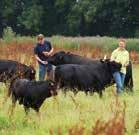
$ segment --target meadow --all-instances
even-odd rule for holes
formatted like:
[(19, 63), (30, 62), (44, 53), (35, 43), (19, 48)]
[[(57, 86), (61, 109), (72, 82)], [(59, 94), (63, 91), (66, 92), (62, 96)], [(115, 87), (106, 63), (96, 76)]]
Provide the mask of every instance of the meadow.
[[(132, 93), (125, 92), (121, 95), (117, 96), (115, 94), (115, 86), (112, 86), (106, 89), (101, 100), (97, 94), (91, 95), (86, 95), (82, 92), (79, 92), (76, 96), (71, 92), (69, 91), (66, 96), (60, 90), (57, 97), (55, 98), (52, 97), (48, 99), (46, 99), (40, 110), (41, 114), (40, 119), (32, 109), (27, 117), (24, 112), (23, 106), (17, 104), (13, 115), (10, 117), (8, 113), (8, 109), (11, 104), (10, 98), (6, 103), (3, 104), (4, 98), (6, 94), (7, 89), (4, 84), (0, 84), (0, 135), (31, 135), (29, 134), (38, 135), (139, 135), (139, 73), (139, 65), (136, 64), (138, 60), (138, 53), (133, 51), (130, 52), (132, 61), (134, 61), (133, 69), (134, 87), (134, 92)], [(11, 59), (16, 60), (29, 65), (33, 65), (36, 69), (38, 71), (37, 65), (33, 56), (33, 47), (34, 41), (23, 42), (15, 42), (5, 44), (1, 43), (0, 46), (0, 59)], [(73, 51), (71, 52), (77, 53), (83, 56), (97, 58), (102, 58), (106, 52), (109, 56), (111, 52), (110, 50), (106, 51), (96, 46), (95, 48), (90, 48), (88, 45), (80, 46), (77, 48), (67, 48), (60, 46), (54, 45), (55, 51), (60, 50)]]

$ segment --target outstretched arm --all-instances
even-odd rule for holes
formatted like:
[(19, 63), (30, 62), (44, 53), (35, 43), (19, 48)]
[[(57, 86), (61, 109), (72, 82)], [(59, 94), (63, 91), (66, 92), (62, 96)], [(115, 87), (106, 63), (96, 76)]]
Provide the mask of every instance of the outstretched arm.
[(115, 61), (116, 57), (116, 55), (115, 51), (113, 51), (110, 59), (111, 61)]
[(35, 53), (35, 56), (36, 60), (43, 64), (48, 64), (48, 62), (46, 61), (42, 61)]
[(41, 52), (46, 56), (50, 56), (53, 52), (54, 51), (53, 46), (49, 52), (45, 51)]

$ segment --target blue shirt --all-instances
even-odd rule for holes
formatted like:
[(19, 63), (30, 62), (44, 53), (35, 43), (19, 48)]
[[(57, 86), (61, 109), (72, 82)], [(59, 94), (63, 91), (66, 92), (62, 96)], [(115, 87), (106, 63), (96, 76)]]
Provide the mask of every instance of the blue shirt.
[(47, 61), (48, 57), (49, 56), (45, 56), (43, 53), (44, 51), (49, 52), (52, 48), (51, 43), (50, 42), (45, 40), (44, 44), (41, 44), (37, 43), (34, 49), (34, 54), (35, 54), (43, 61)]

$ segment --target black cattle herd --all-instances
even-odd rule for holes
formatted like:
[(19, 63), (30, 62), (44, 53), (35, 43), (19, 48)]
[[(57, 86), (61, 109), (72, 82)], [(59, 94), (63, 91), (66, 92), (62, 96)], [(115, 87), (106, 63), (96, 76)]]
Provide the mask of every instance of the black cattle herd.
[[(75, 93), (76, 93), (80, 90), (85, 92), (87, 94), (88, 92), (92, 93), (97, 92), (100, 96), (101, 98), (103, 91), (105, 88), (114, 84), (114, 80), (112, 74), (116, 71), (120, 71), (121, 65), (121, 64), (115, 62), (108, 59), (104, 60), (101, 59), (95, 60), (83, 57), (69, 52), (59, 51), (60, 52), (56, 52), (53, 56), (49, 57), (48, 62), (56, 66), (53, 73), (54, 77), (51, 81), (51, 79), (43, 81), (36, 81), (35, 78), (36, 71), (33, 67), (22, 64), (16, 61), (10, 60), (0, 60), (0, 82), (2, 82), (6, 83), (7, 81), (11, 83), (10, 84), (8, 90), (8, 97), (11, 97), (13, 106), (15, 105), (17, 100), (19, 101), (19, 104), (23, 104), (25, 111), (28, 112), (29, 108), (31, 108), (38, 112), (40, 107), (46, 98), (53, 96), (56, 96), (59, 89), (59, 88), (63, 88), (64, 92), (65, 92), (70, 89), (71, 90)], [(133, 91), (132, 65), (131, 62), (130, 62), (127, 68), (127, 71), (124, 84), (125, 89), (129, 91)]]

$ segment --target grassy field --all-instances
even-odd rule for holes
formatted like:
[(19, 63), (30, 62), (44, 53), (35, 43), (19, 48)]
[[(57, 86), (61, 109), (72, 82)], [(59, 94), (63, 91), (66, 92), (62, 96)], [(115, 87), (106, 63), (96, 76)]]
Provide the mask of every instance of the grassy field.
[(125, 93), (117, 97), (113, 94), (114, 86), (107, 88), (102, 99), (101, 100), (97, 94), (95, 94), (92, 96), (88, 95), (87, 97), (83, 92), (79, 92), (75, 97), (72, 92), (68, 92), (66, 98), (63, 93), (59, 92), (57, 99), (52, 98), (46, 99), (40, 110), (41, 114), (41, 118), (40, 119), (32, 109), (26, 118), (24, 111), (23, 106), (17, 104), (13, 117), (9, 117), (8, 113), (8, 109), (11, 103), (10, 99), (3, 105), (2, 103), (7, 90), (5, 86), (1, 84), (0, 89), (0, 135), (50, 135), (92, 135), (124, 135), (122, 134), (129, 135), (139, 135), (139, 93), (139, 66), (134, 64), (134, 85), (135, 85), (133, 94), (129, 93)]
[[(139, 65), (134, 65), (133, 69), (134, 85), (134, 93), (124, 93), (117, 97), (114, 94), (115, 86), (110, 87), (105, 90), (103, 98), (101, 100), (96, 93), (92, 96), (90, 95), (86, 96), (83, 92), (79, 92), (75, 97), (72, 92), (68, 92), (66, 98), (63, 93), (60, 91), (56, 99), (52, 98), (46, 99), (40, 110), (41, 114), (41, 118), (40, 119), (32, 109), (28, 116), (25, 116), (23, 106), (17, 104), (14, 114), (9, 118), (8, 109), (11, 104), (11, 100), (10, 99), (3, 105), (4, 98), (7, 90), (5, 85), (0, 84), (0, 135), (63, 135), (139, 135), (139, 72)], [(54, 37), (51, 40), (54, 46), (54, 51), (60, 50), (64, 50), (73, 52), (83, 56), (95, 58), (103, 58), (104, 54), (110, 55), (112, 51), (106, 51), (100, 50), (98, 43), (106, 44), (109, 43), (116, 43), (117, 39), (113, 38), (89, 38), (70, 38), (66, 39)], [(33, 56), (33, 48), (34, 42), (32, 38), (26, 42), (23, 42), (27, 40), (26, 38), (21, 42), (11, 42), (7, 44), (3, 44), (0, 40), (0, 59), (10, 59), (19, 61), (28, 65), (32, 65), (37, 69), (35, 60)], [(139, 53), (131, 49), (130, 54), (132, 62), (137, 63), (139, 62)], [(80, 45), (72, 48), (68, 41), (73, 41), (73, 47), (74, 45), (74, 41), (80, 41)], [(94, 43), (97, 48), (90, 48), (86, 42)], [(114, 42), (109, 42), (110, 39), (115, 41)], [(54, 44), (57, 43), (57, 45)]]

